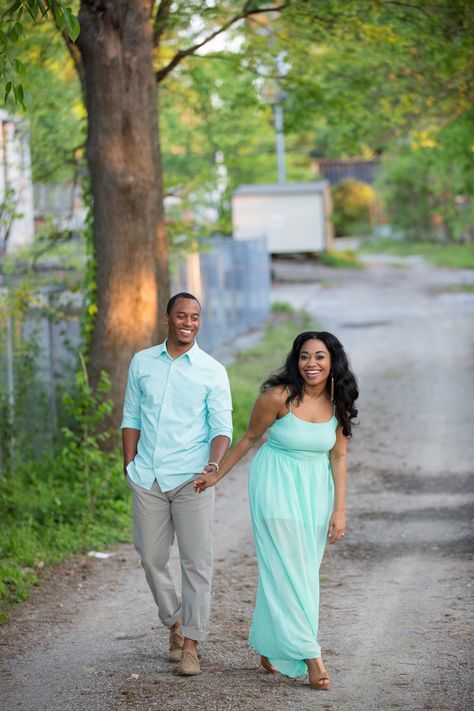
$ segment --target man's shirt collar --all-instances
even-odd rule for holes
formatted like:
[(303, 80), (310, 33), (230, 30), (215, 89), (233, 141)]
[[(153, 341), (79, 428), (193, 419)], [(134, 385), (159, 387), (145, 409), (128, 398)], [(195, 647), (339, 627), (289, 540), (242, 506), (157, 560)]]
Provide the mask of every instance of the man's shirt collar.
[[(188, 360), (193, 364), (197, 363), (199, 357), (200, 349), (196, 341), (195, 341), (192, 347), (178, 358), (182, 358), (187, 356)], [(167, 350), (167, 338), (164, 342), (156, 346), (156, 357), (161, 356), (164, 352), (170, 360), (171, 358)], [(177, 360), (176, 358), (171, 360)]]

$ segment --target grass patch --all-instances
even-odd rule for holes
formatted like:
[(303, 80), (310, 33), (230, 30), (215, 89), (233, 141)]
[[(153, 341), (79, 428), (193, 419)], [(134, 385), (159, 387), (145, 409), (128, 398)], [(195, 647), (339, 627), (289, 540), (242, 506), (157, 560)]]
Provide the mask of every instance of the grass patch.
[(292, 314), (294, 310), (292, 306), (286, 302), (278, 301), (277, 301), (272, 304), (272, 312), (274, 313), (285, 314)]
[(395, 369), (391, 369), (384, 372), (383, 375), (385, 378), (396, 379), (400, 378), (402, 374), (401, 372)]
[(234, 427), (234, 443), (240, 438), (246, 430), (251, 409), (259, 392), (259, 387), (269, 374), (281, 366), (291, 348), (293, 340), (300, 332), (317, 328), (313, 320), (307, 314), (295, 313), (278, 325), (272, 324), (268, 326), (266, 334), (259, 345), (238, 355), (236, 362), (227, 368), (231, 385), (234, 409), (233, 413)]
[(26, 600), (32, 587), (37, 583), (39, 572), (43, 567), (63, 560), (72, 554), (84, 552), (91, 549), (100, 549), (131, 538), (131, 503), (127, 484), (122, 472), (121, 458), (118, 454), (104, 455), (104, 485), (99, 492), (91, 516), (86, 504), (83, 483), (64, 467), (64, 463), (60, 458), (51, 456), (19, 464), (14, 473), (3, 477), (0, 482), (0, 517), (2, 521), (2, 535), (0, 541), (0, 621), (8, 620), (8, 612), (12, 604)]
[(348, 249), (349, 250), (332, 251), (330, 250), (322, 252), (319, 256), (319, 262), (325, 266), (336, 268), (355, 269), (360, 269), (364, 267), (364, 265), (358, 257), (356, 252)]
[(396, 261), (398, 262), (391, 262), (390, 266), (393, 268), (398, 269), (403, 269), (405, 270), (409, 268), (410, 267), (409, 263)]
[(377, 241), (366, 243), (360, 247), (360, 251), (364, 253), (378, 253), (382, 252), (399, 256), (421, 256), (437, 266), (452, 268), (474, 268), (474, 244), (444, 244), (429, 242), (410, 242), (399, 240), (382, 239)]
[(470, 293), (474, 292), (474, 283), (466, 283), (464, 284), (454, 285), (450, 287), (443, 290), (443, 291), (455, 293)]

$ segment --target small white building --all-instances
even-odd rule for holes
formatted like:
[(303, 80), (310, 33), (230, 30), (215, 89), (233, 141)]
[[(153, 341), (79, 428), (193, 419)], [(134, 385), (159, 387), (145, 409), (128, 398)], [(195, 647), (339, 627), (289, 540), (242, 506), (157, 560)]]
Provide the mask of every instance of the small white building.
[(29, 134), (25, 120), (17, 116), (11, 116), (5, 111), (0, 111), (0, 254), (31, 244), (34, 236), (34, 215)]
[(298, 183), (242, 185), (233, 193), (232, 206), (233, 237), (238, 240), (244, 240), (263, 235), (267, 236), (268, 250), (271, 254), (303, 252), (317, 253), (331, 248), (333, 237), (333, 227), (330, 219), (332, 208), (329, 181), (315, 181)]

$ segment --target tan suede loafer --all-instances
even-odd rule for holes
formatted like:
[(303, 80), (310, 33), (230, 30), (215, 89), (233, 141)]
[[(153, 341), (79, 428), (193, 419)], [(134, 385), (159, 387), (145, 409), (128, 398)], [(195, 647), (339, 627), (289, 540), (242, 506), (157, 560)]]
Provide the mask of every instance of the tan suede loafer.
[(170, 629), (170, 635), (169, 650), (168, 661), (173, 662), (180, 662), (184, 641), (184, 636), (179, 632)]
[(181, 656), (180, 664), (178, 668), (178, 674), (182, 675), (187, 676), (199, 675), (201, 673), (200, 662), (197, 656), (196, 656), (187, 650), (183, 650)]

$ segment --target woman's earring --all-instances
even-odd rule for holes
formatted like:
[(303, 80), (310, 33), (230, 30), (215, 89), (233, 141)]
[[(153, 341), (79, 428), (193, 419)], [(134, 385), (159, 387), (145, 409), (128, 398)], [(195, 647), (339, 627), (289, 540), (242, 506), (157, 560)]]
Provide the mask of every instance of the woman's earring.
[(331, 376), (330, 395), (331, 402), (334, 402), (334, 378), (332, 374)]

